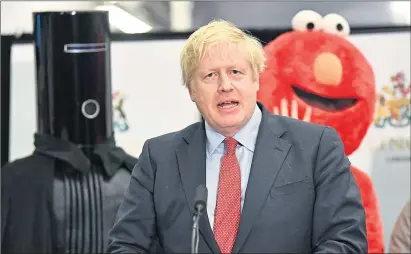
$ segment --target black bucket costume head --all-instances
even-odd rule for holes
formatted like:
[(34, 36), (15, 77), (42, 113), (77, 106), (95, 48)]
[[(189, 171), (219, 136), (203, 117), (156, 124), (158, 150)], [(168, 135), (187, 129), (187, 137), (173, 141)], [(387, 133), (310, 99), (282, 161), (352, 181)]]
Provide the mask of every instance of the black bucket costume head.
[(42, 12), (33, 14), (34, 22), (35, 51), (36, 55), (37, 101), (37, 133), (42, 134), (47, 134), (79, 145), (90, 146), (101, 143), (113, 134), (112, 117), (110, 49), (110, 37), (108, 13), (99, 11), (93, 12), (74, 12)]

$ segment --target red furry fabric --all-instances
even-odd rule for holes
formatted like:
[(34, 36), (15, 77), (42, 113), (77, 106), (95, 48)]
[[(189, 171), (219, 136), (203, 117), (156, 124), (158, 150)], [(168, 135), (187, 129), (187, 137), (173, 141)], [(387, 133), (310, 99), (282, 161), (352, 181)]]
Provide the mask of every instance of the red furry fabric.
[[(312, 106), (312, 122), (332, 126), (341, 136), (344, 142), (346, 155), (350, 154), (357, 149), (365, 135), (373, 119), (376, 96), (374, 75), (370, 65), (360, 51), (347, 40), (339, 36), (320, 32), (301, 32), (296, 31), (283, 34), (273, 41), (266, 45), (265, 50), (267, 58), (267, 67), (260, 77), (260, 89), (258, 93), (258, 99), (269, 109), (279, 105), (282, 98), (286, 97), (287, 101), (296, 100), (298, 105), (299, 115), (303, 115), (308, 106)], [(343, 66), (342, 81), (338, 86), (319, 84), (314, 77), (313, 68), (315, 58), (322, 52), (330, 52), (339, 58)], [(340, 111), (330, 112), (308, 104), (294, 93), (292, 86), (319, 96), (338, 99), (345, 98), (355, 98), (359, 101), (353, 106)]]
[(366, 216), (366, 223), (368, 243), (369, 248), (368, 249), (368, 253), (384, 253), (384, 244), (383, 225), (380, 213), (378, 200), (377, 199), (373, 185), (370, 178), (367, 174), (356, 168), (352, 165), (351, 170), (357, 183), (360, 187), (360, 191), (363, 204), (365, 208)]
[[(258, 93), (258, 100), (262, 103), (272, 112), (275, 106), (281, 108), (281, 101), (286, 98), (288, 106), (288, 113), (292, 110), (291, 101), (295, 101), (298, 108), (298, 115), (303, 116), (309, 106), (312, 110), (312, 115), (310, 121), (316, 123), (333, 127), (339, 134), (344, 144), (345, 154), (350, 155), (358, 148), (366, 134), (368, 129), (372, 122), (375, 108), (376, 96), (374, 75), (370, 64), (360, 51), (345, 38), (338, 35), (331, 34), (321, 31), (294, 31), (283, 34), (265, 46), (267, 61), (267, 67), (260, 77), (260, 89)], [(353, 167), (352, 169), (360, 189), (366, 212), (369, 252), (384, 252), (383, 228), (376, 195), (370, 177)], [(322, 53), (327, 53), (340, 61), (342, 67), (341, 78), (338, 84), (330, 84), (320, 83), (315, 75), (314, 66), (316, 59)], [(335, 99), (346, 99), (353, 98), (356, 102), (341, 109)], [(311, 101), (297, 93), (298, 89), (311, 96)], [(323, 73), (335, 71), (335, 67), (327, 69), (327, 65), (323, 65)]]

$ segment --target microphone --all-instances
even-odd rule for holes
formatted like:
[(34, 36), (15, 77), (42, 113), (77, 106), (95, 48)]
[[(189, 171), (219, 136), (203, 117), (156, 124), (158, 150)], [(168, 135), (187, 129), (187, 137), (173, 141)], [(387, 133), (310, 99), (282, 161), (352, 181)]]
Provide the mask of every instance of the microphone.
[(191, 253), (194, 254), (198, 253), (199, 237), (199, 221), (201, 216), (205, 210), (206, 208), (208, 193), (207, 187), (203, 185), (199, 185), (196, 190), (196, 194), (195, 198), (194, 207), (193, 221), (192, 230)]
[(202, 213), (205, 208), (206, 208), (208, 193), (207, 187), (203, 185), (199, 185), (196, 190), (195, 202), (194, 206), (195, 206), (194, 210), (198, 213)]

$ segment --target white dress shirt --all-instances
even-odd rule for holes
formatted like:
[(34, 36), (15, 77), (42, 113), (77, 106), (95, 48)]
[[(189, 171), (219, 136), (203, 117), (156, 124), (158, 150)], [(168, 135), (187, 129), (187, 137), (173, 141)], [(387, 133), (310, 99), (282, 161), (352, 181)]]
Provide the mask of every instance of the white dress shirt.
[[(211, 227), (213, 230), (216, 204), (218, 191), (219, 175), (221, 164), (221, 160), (225, 152), (224, 136), (217, 132), (205, 121), (205, 127), (207, 139), (206, 144), (206, 186), (208, 190), (207, 211)], [(262, 116), (262, 113), (258, 106), (256, 105), (252, 116), (248, 123), (237, 133), (232, 137), (238, 141), (238, 144), (236, 150), (236, 154), (239, 164), (241, 172), (241, 209), (242, 209), (251, 166), (254, 153), (255, 145), (261, 120)]]

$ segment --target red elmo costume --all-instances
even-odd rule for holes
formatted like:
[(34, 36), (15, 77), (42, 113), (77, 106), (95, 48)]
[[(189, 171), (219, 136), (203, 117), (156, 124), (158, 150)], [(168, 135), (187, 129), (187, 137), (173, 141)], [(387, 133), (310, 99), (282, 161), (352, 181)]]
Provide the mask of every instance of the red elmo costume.
[[(273, 112), (294, 117), (303, 116), (308, 121), (333, 127), (340, 135), (345, 147), (345, 152), (347, 156), (353, 153), (359, 146), (372, 122), (376, 99), (374, 75), (370, 64), (359, 50), (346, 39), (350, 30), (348, 23), (344, 18), (336, 14), (330, 14), (324, 17), (313, 11), (301, 11), (292, 19), (293, 31), (283, 34), (265, 46), (267, 61), (267, 67), (260, 77), (260, 88), (257, 99)], [(352, 166), (351, 170), (358, 184), (365, 209), (369, 253), (384, 253), (383, 227), (378, 203), (372, 182), (367, 174)]]

